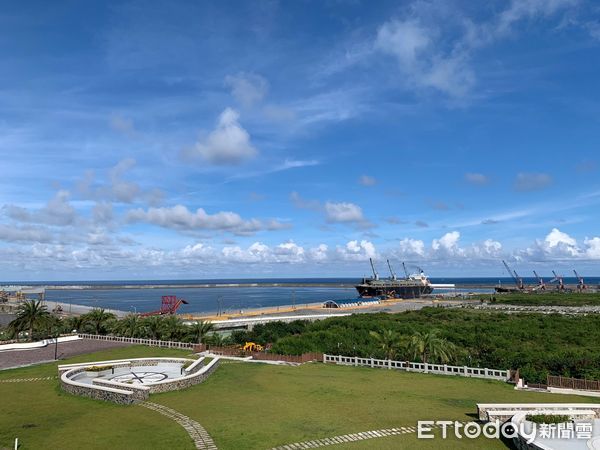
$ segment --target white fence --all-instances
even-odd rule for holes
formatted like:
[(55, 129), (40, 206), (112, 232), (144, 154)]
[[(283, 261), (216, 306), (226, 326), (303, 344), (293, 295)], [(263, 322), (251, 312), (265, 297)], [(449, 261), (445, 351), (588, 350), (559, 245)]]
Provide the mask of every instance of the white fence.
[(167, 341), (148, 339), (117, 336), (87, 334), (86, 334), (79, 333), (78, 336), (83, 339), (91, 339), (115, 342), (119, 342), (152, 346), (166, 348), (193, 349), (194, 345), (193, 343), (188, 343), (173, 341)]
[(438, 364), (420, 363), (403, 361), (385, 360), (370, 358), (365, 358), (336, 355), (338, 356), (324, 354), (324, 363), (332, 363), (342, 365), (361, 366), (366, 367), (402, 370), (412, 372), (416, 372), (438, 374), (491, 379), (505, 381), (510, 380), (510, 371), (484, 368), (473, 368), (465, 366), (455, 366)]

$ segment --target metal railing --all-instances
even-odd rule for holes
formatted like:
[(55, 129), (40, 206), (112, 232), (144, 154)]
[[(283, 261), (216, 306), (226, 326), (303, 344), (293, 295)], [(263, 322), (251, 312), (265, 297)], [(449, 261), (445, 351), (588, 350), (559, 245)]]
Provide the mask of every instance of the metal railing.
[(78, 336), (83, 339), (90, 339), (114, 342), (120, 342), (166, 348), (193, 349), (195, 344), (175, 341), (167, 341), (150, 339), (140, 338), (134, 338), (119, 336), (103, 335), (99, 335), (79, 333)]
[(324, 363), (332, 363), (342, 365), (360, 366), (376, 368), (393, 369), (414, 372), (482, 378), (506, 381), (510, 380), (510, 371), (484, 368), (476, 368), (464, 366), (455, 366), (443, 364), (434, 364), (414, 362), (376, 359), (337, 355), (330, 355), (324, 354)]

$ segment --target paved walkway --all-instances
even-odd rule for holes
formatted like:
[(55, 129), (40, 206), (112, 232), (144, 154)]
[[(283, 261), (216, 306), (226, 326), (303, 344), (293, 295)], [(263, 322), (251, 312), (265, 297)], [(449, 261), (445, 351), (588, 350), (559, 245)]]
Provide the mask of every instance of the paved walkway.
[[(45, 362), (50, 362), (54, 360), (55, 346), (53, 343), (45, 347), (23, 350), (13, 350), (0, 352), (0, 370), (4, 369), (20, 367)], [(64, 359), (73, 356), (112, 348), (128, 346), (129, 344), (118, 342), (113, 342), (81, 339), (79, 340), (58, 343), (57, 353), (58, 359)]]
[[(410, 426), (403, 427), (375, 430), (337, 436), (329, 438), (325, 438), (289, 444), (273, 448), (272, 450), (299, 450), (313, 448), (317, 448), (326, 446), (353, 442), (371, 439), (393, 436), (416, 432), (418, 428)], [(433, 428), (437, 428), (435, 425)]]
[(175, 421), (186, 430), (194, 442), (197, 449), (204, 449), (215, 450), (218, 448), (208, 433), (199, 423), (184, 415), (166, 406), (151, 402), (141, 402), (140, 405), (157, 412)]
[(42, 381), (53, 380), (58, 379), (58, 376), (50, 376), (48, 377), (26, 378), (16, 378), (2, 379), (1, 378), (0, 383), (6, 383), (25, 382), (33, 382)]

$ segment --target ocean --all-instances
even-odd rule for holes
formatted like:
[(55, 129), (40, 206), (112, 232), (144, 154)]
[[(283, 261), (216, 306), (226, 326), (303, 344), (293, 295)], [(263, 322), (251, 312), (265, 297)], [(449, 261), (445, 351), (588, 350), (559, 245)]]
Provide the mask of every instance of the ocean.
[[(146, 312), (160, 309), (161, 295), (174, 295), (189, 302), (179, 309), (179, 313), (209, 313), (218, 311), (220, 302), (222, 310), (226, 312), (239, 312), (250, 308), (271, 307), (294, 304), (299, 307), (308, 303), (323, 302), (328, 300), (341, 301), (354, 301), (357, 297), (356, 291), (353, 287), (341, 288), (340, 284), (353, 285), (361, 280), (354, 278), (289, 278), (285, 279), (214, 279), (192, 280), (123, 280), (101, 281), (73, 281), (5, 282), (1, 285), (58, 286), (62, 289), (51, 289), (46, 291), (46, 300), (134, 312)], [(500, 282), (504, 285), (513, 285), (511, 278), (482, 278), (430, 278), (433, 284), (455, 284), (458, 292), (493, 292), (488, 288), (475, 288), (474, 286), (493, 286)], [(210, 287), (181, 287), (187, 285), (228, 285), (250, 283), (294, 283), (297, 287), (238, 287), (232, 286)], [(586, 283), (595, 286), (600, 284), (600, 277), (586, 277)], [(565, 278), (565, 284), (576, 284), (577, 280), (573, 278)], [(524, 278), (526, 284), (536, 284), (534, 279)], [(434, 293), (450, 292), (448, 290), (438, 289)], [(169, 288), (151, 287), (168, 284)], [(301, 286), (308, 284), (319, 284), (320, 286)], [(126, 289), (118, 288), (125, 285), (130, 286)]]

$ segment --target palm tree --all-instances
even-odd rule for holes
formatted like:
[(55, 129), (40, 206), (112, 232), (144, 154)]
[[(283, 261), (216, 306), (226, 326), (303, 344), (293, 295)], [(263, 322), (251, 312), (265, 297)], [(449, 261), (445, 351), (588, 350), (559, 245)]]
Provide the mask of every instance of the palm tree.
[(445, 364), (446, 363), (453, 359), (456, 351), (454, 344), (439, 336), (439, 332), (436, 330), (422, 333), (420, 332), (415, 332), (411, 337), (408, 343), (408, 349), (414, 358), (420, 358), (423, 363), (427, 363), (432, 360)]
[(381, 349), (385, 355), (386, 359), (390, 360), (394, 358), (396, 354), (398, 347), (398, 338), (396, 332), (390, 329), (386, 329), (380, 333), (373, 331), (370, 332), (370, 335), (374, 338), (377, 343), (377, 347)]
[(73, 331), (79, 332), (83, 331), (85, 323), (85, 316), (73, 316), (63, 320), (63, 331), (67, 333), (71, 333)]
[(163, 319), (163, 328), (165, 335), (166, 339), (175, 341), (180, 340), (185, 333), (183, 322), (182, 323), (181, 319), (174, 315), (169, 315)]
[(192, 337), (193, 341), (199, 344), (203, 341), (206, 335), (214, 329), (214, 324), (210, 322), (206, 321), (198, 320), (200, 321), (193, 322), (189, 327), (188, 336)]
[(116, 324), (116, 330), (121, 334), (126, 337), (137, 337), (142, 326), (141, 320), (140, 320), (138, 315), (134, 314), (130, 314), (121, 320)]
[(19, 331), (28, 330), (29, 334), (29, 340), (33, 340), (33, 335), (34, 329), (43, 325), (44, 323), (51, 315), (48, 311), (46, 306), (41, 301), (27, 300), (18, 307), (16, 318), (9, 323), (9, 327), (18, 337)]
[(161, 339), (163, 332), (163, 318), (160, 316), (150, 316), (143, 319), (142, 325), (142, 329), (145, 336), (151, 339), (157, 340)]
[(89, 324), (96, 335), (100, 335), (106, 331), (107, 323), (111, 320), (117, 319), (113, 313), (108, 313), (103, 309), (95, 308), (83, 316), (85, 321), (85, 323)]
[(212, 332), (211, 334), (207, 336), (204, 340), (207, 344), (208, 343), (213, 346), (220, 347), (224, 346), (227, 343), (226, 338), (224, 338), (222, 334), (216, 332)]

